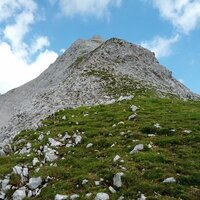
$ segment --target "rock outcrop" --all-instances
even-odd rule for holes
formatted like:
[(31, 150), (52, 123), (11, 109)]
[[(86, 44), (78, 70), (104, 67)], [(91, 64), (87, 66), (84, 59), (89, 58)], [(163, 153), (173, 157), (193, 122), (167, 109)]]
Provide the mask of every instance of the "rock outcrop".
[(199, 99), (199, 97), (193, 93), (178, 81), (172, 77), (172, 73), (164, 67), (160, 65), (154, 54), (148, 50), (140, 46), (129, 43), (123, 40), (114, 38), (104, 41), (98, 38), (94, 38), (90, 40), (78, 40), (46, 70), (37, 78), (18, 88), (12, 90), (0, 96), (0, 146), (1, 146), (23, 129), (26, 129), (41, 126), (40, 120), (53, 113), (61, 109), (75, 107), (82, 105), (90, 105), (104, 103), (111, 101), (115, 95), (121, 96), (124, 87), (129, 88), (125, 91), (129, 90), (133, 91), (142, 87), (154, 89), (157, 93), (167, 95), (174, 95), (181, 98)]

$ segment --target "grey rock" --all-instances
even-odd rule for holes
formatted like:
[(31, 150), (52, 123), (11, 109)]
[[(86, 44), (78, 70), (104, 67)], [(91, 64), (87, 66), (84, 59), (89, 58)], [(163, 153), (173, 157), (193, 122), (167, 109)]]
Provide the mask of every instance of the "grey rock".
[(99, 186), (101, 182), (102, 181), (94, 181), (96, 186)]
[(151, 137), (155, 137), (157, 135), (153, 134), (149, 134), (146, 136)]
[(35, 172), (39, 172), (40, 171), (40, 167), (39, 167), (35, 169)]
[(134, 96), (132, 95), (128, 95), (130, 96), (120, 96), (117, 101), (129, 100), (133, 99)]
[(27, 167), (23, 167), (22, 174), (23, 176), (28, 177), (28, 168)]
[(1, 184), (1, 188), (3, 192), (6, 192), (7, 191), (7, 187), (9, 183), (10, 179), (6, 178), (3, 180), (2, 180)]
[(86, 148), (89, 148), (93, 146), (93, 144), (92, 143), (88, 143), (86, 146)]
[(64, 133), (66, 134), (62, 137), (61, 141), (65, 141), (71, 138), (71, 137), (68, 133)]
[(85, 179), (82, 181), (82, 185), (84, 185), (88, 183), (88, 181), (89, 180)]
[(134, 105), (131, 105), (130, 108), (132, 112), (136, 112), (138, 109), (138, 107)]
[(38, 158), (35, 157), (32, 162), (33, 166), (34, 166), (38, 163), (40, 162)]
[(75, 139), (75, 144), (77, 144), (81, 143), (82, 138), (81, 135), (75, 135), (73, 136)]
[(23, 155), (25, 154), (29, 154), (31, 151), (31, 147), (32, 147), (31, 143), (27, 143), (20, 151), (19, 153)]
[(62, 120), (66, 120), (66, 116), (64, 115), (62, 118)]
[(78, 194), (74, 194), (70, 196), (70, 198), (71, 200), (75, 200), (79, 198), (80, 196)]
[(66, 147), (68, 148), (74, 146), (70, 143), (66, 144)]
[(190, 130), (184, 130), (183, 132), (189, 134), (193, 132)]
[(4, 144), (3, 151), (7, 154), (8, 154), (12, 152), (13, 150), (12, 151), (12, 146), (10, 144), (6, 144), (5, 146)]
[(26, 145), (27, 149), (29, 149), (33, 146), (32, 145), (31, 143), (27, 143)]
[(124, 196), (120, 196), (117, 200), (124, 200), (125, 199)]
[(13, 166), (13, 172), (21, 177), (21, 183), (25, 183), (28, 179), (28, 174), (29, 176), (28, 172), (29, 174), (28, 169), (27, 167), (22, 167), (18, 165), (17, 164), (14, 168)]
[(34, 190), (38, 188), (40, 185), (41, 187), (42, 182), (42, 178), (40, 177), (33, 177), (35, 178), (30, 178), (28, 183), (28, 187), (32, 190)]
[(121, 177), (124, 176), (124, 173), (120, 172), (120, 173), (115, 174), (113, 178), (113, 185), (119, 188), (120, 187), (122, 187), (122, 182)]
[(0, 156), (5, 156), (6, 155), (3, 149), (0, 149)]
[(153, 125), (155, 126), (154, 127), (158, 128), (162, 128), (161, 127), (159, 123), (157, 123)]
[(13, 172), (16, 174), (21, 175), (22, 173), (23, 168), (20, 166), (16, 165), (13, 169)]
[(162, 182), (165, 183), (175, 183), (176, 181), (177, 180), (173, 177), (169, 177), (171, 178), (167, 178)]
[(29, 189), (27, 197), (30, 198), (33, 196), (33, 192), (30, 190)]
[(23, 155), (25, 154), (29, 154), (31, 150), (32, 149), (27, 149), (27, 147), (23, 147), (20, 151), (19, 153)]
[(84, 196), (86, 196), (86, 198), (90, 198), (92, 195), (92, 193), (88, 193)]
[(118, 122), (118, 125), (122, 125), (126, 124), (122, 121)]
[(111, 99), (113, 100), (110, 100), (106, 102), (105, 101), (105, 105), (108, 105), (113, 104), (117, 101), (115, 99)]
[(56, 147), (57, 146), (63, 146), (63, 144), (61, 142), (57, 141), (56, 140), (52, 138), (48, 138), (48, 140), (50, 144), (50, 146)]
[(22, 199), (26, 198), (26, 187), (21, 187), (23, 188), (20, 188), (14, 192), (12, 197), (13, 199), (14, 200), (24, 200)]
[(120, 160), (122, 158), (118, 155), (116, 155), (113, 160), (113, 162), (116, 162)]
[(94, 200), (109, 200), (110, 199), (108, 194), (106, 193), (100, 192), (99, 194), (98, 192)]
[(56, 150), (49, 148), (45, 151), (45, 161), (50, 162), (51, 162), (57, 159), (59, 157), (55, 154), (57, 154)]
[(142, 150), (144, 149), (144, 145), (143, 144), (140, 144), (136, 145), (132, 151), (129, 153), (132, 154), (137, 153)]
[(111, 186), (109, 186), (109, 189), (111, 193), (116, 193), (116, 190)]
[(137, 114), (133, 114), (129, 116), (128, 119), (128, 120), (132, 121), (130, 120), (135, 120), (137, 118)]
[(40, 195), (41, 191), (41, 189), (37, 188), (36, 189), (32, 191), (32, 196), (36, 196)]
[(0, 199), (3, 199), (1, 200), (5, 199), (6, 195), (4, 192), (0, 191)]
[(144, 194), (141, 194), (139, 198), (136, 200), (146, 200), (146, 198)]
[(40, 137), (39, 135), (38, 140), (40, 140), (40, 141), (44, 139), (44, 135), (42, 134), (40, 134)]
[(69, 196), (67, 195), (56, 194), (55, 199), (56, 200), (67, 200)]

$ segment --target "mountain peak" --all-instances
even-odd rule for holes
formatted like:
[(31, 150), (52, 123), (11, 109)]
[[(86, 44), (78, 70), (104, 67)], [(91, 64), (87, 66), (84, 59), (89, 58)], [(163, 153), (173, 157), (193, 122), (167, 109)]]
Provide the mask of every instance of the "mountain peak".
[(112, 38), (106, 41), (97, 36), (95, 36), (88, 40), (79, 39), (74, 42), (71, 47), (43, 72), (39, 77), (20, 87), (0, 96), (0, 143), (15, 135), (20, 131), (27, 128), (39, 126), (39, 121), (61, 109), (75, 107), (82, 105), (91, 105), (104, 103), (127, 93), (133, 93), (140, 89), (149, 89), (153, 90), (160, 95), (171, 95), (180, 98), (198, 99), (199, 97), (191, 92), (191, 91), (172, 77), (172, 73), (163, 66), (161, 66), (156, 58), (154, 53), (142, 47), (117, 38)]
[(103, 43), (104, 41), (102, 37), (97, 35), (95, 35), (89, 40), (96, 42)]

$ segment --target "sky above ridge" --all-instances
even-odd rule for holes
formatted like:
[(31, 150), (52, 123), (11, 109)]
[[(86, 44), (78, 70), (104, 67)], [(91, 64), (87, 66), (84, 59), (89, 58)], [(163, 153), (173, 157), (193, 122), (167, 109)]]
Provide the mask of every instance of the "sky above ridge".
[(36, 77), (43, 71), (78, 38), (90, 39), (94, 35), (98, 35), (106, 40), (112, 37), (117, 37), (142, 46), (154, 51), (160, 63), (173, 72), (173, 76), (188, 87), (194, 92), (200, 94), (200, 0), (41, 0), (0, 0), (0, 93), (4, 93), (9, 90), (19, 86)]

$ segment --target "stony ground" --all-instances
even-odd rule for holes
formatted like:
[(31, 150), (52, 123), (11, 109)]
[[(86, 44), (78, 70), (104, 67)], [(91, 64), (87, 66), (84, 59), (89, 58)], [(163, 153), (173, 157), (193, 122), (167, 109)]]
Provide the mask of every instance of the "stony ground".
[(189, 200), (200, 200), (200, 102), (179, 100), (174, 98), (160, 98), (153, 94), (148, 93), (144, 94), (139, 93), (132, 96), (118, 98), (118, 101), (111, 101), (104, 105), (92, 106), (60, 111), (44, 120), (43, 126), (36, 130), (23, 131), (16, 137), (11, 145), (7, 145), (1, 153), (0, 162), (0, 199), (35, 199), (40, 200), (49, 199), (92, 199), (101, 200), (112, 199), (141, 200), (150, 199), (173, 200), (178, 199)]

